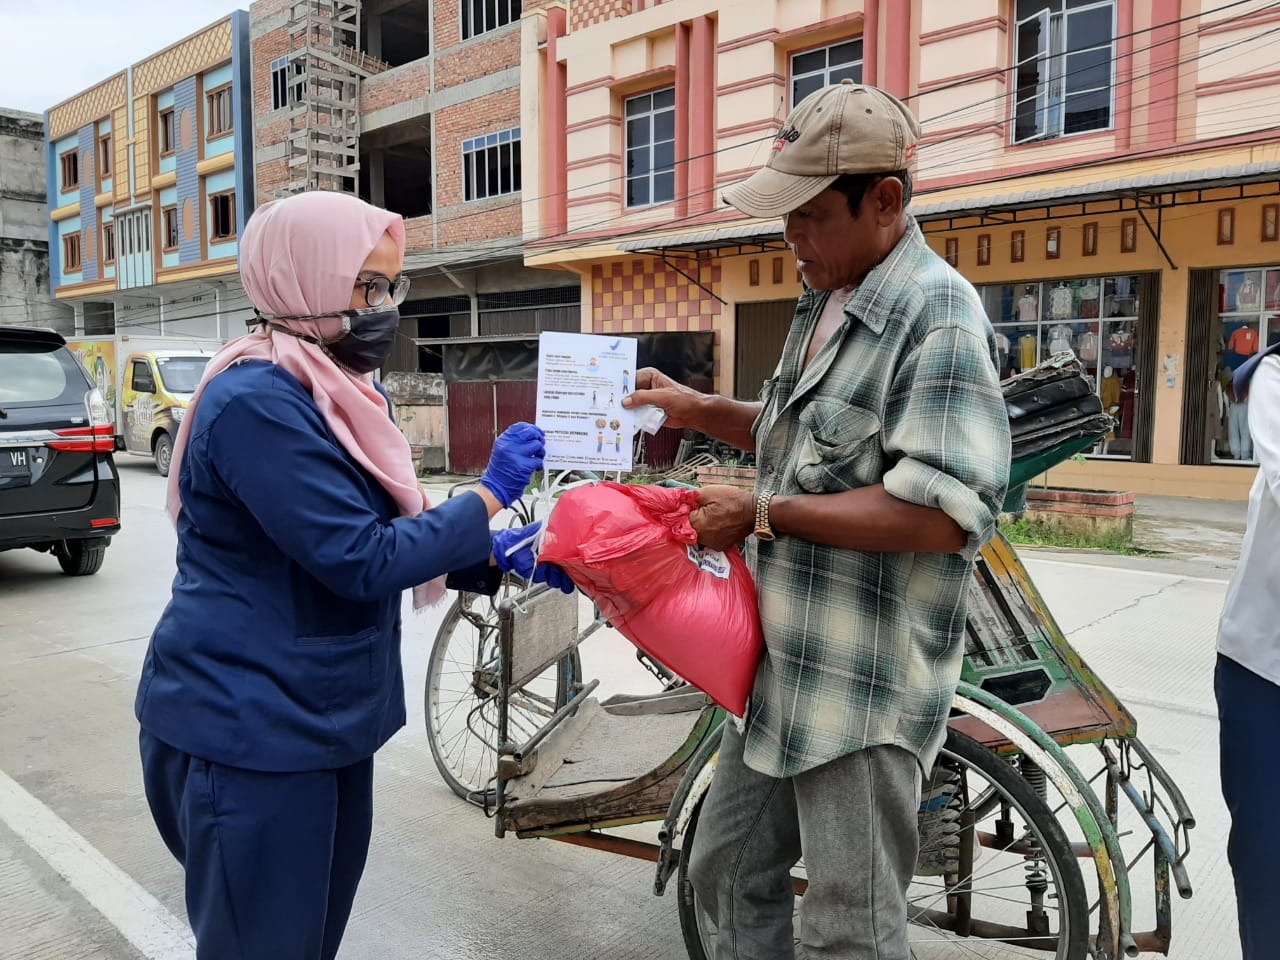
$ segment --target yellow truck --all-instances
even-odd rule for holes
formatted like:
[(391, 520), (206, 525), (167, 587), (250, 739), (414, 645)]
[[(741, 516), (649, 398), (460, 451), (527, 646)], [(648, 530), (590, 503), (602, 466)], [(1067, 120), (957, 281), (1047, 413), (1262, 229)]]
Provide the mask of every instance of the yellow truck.
[(117, 448), (138, 455), (152, 457), (161, 476), (168, 476), (176, 434), (208, 361), (223, 344), (218, 340), (160, 336), (145, 337), (126, 334), (69, 338), (66, 344), (78, 357), (102, 393), (113, 413)]

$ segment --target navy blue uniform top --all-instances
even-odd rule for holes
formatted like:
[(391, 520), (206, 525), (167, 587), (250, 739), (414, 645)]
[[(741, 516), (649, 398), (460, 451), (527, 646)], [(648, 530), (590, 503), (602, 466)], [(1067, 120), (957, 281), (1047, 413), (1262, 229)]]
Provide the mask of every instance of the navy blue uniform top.
[(340, 445), (309, 393), (287, 372), (267, 362), (251, 361), (227, 369), (210, 381), (195, 412), (179, 478), (183, 507), (178, 522), (177, 572), (170, 601), (155, 630), (144, 663), (135, 709), (142, 728), (177, 749), (213, 762), (256, 770), (285, 772), (338, 768), (369, 757), (406, 722), (400, 650), (401, 591), (440, 575), (486, 564), (491, 550), (486, 506), (478, 496), (464, 495), (413, 518), (401, 518), (391, 496)]

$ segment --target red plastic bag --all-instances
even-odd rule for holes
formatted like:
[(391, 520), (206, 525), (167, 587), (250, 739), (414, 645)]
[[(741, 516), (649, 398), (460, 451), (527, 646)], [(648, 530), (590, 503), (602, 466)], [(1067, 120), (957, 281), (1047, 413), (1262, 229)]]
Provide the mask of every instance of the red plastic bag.
[(698, 506), (696, 490), (604, 483), (572, 489), (561, 496), (548, 522), (539, 559), (562, 567), (618, 630), (633, 643), (737, 716), (743, 715), (764, 645), (754, 582), (740, 553), (736, 549), (723, 553), (699, 549), (688, 515)]

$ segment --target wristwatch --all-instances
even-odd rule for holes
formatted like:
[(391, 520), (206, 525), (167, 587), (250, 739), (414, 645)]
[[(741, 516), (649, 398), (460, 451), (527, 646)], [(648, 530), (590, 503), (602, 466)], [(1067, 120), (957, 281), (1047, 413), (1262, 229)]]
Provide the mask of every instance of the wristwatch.
[(776, 536), (772, 529), (770, 522), (770, 503), (774, 495), (774, 492), (763, 492), (757, 498), (756, 503), (754, 535), (758, 539), (764, 541), (776, 541)]

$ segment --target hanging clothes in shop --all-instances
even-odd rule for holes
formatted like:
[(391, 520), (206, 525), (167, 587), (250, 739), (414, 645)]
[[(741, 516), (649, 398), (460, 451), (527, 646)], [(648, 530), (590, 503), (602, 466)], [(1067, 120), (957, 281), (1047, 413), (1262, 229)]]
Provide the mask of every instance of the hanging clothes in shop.
[(1023, 295), (1018, 302), (1018, 320), (1023, 323), (1034, 323), (1038, 321), (1038, 300), (1031, 287), (1027, 287)]
[(1236, 311), (1245, 312), (1259, 309), (1261, 291), (1252, 274), (1246, 276), (1236, 294)]
[(1211, 462), (1217, 454), (1218, 446), (1224, 435), (1223, 425), (1228, 405), (1227, 397), (1220, 380), (1211, 377), (1208, 382), (1206, 427), (1205, 436), (1205, 463)]
[(1049, 330), (1048, 354), (1052, 356), (1061, 353), (1070, 353), (1074, 355), (1072, 347), (1072, 331), (1070, 327), (1065, 325), (1056, 325)]
[[(1121, 395), (1121, 384), (1119, 379), (1111, 368), (1105, 368), (1100, 390), (1100, 396), (1104, 411), (1114, 418), (1118, 417)], [(1116, 439), (1114, 429), (1106, 436), (1108, 441)]]
[(1080, 336), (1078, 354), (1081, 360), (1087, 364), (1097, 363), (1099, 338), (1096, 325)]
[(1019, 341), (1020, 365), (1023, 371), (1029, 370), (1036, 366), (1037, 348), (1037, 340), (1034, 334), (1027, 333), (1022, 335)]
[(1080, 290), (1080, 303), (1078, 317), (1085, 319), (1096, 319), (1099, 315), (1099, 286), (1094, 282), (1089, 280)]
[(1259, 336), (1257, 330), (1251, 325), (1242, 325), (1232, 333), (1228, 341), (1228, 350), (1238, 356), (1246, 359), (1257, 352), (1259, 348)]
[(1120, 422), (1119, 437), (1123, 439), (1132, 439), (1133, 435), (1135, 414), (1134, 414), (1137, 389), (1137, 379), (1136, 372), (1131, 368), (1123, 376), (1121, 380), (1120, 415)]
[(1050, 312), (1051, 318), (1057, 320), (1068, 319), (1072, 317), (1074, 306), (1074, 295), (1072, 290), (1064, 281), (1052, 290), (1050, 298)]

